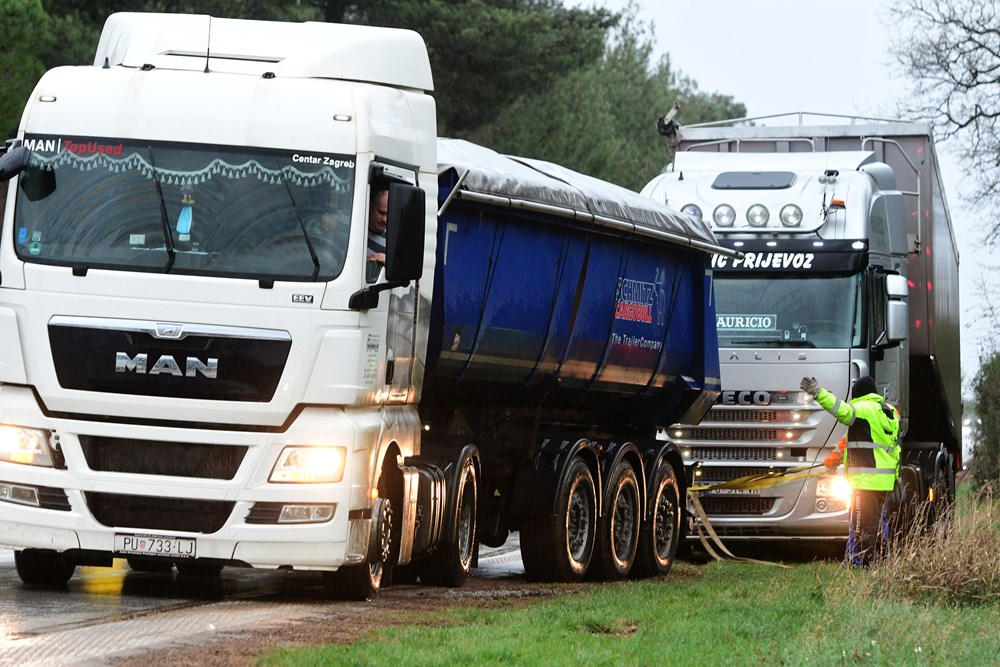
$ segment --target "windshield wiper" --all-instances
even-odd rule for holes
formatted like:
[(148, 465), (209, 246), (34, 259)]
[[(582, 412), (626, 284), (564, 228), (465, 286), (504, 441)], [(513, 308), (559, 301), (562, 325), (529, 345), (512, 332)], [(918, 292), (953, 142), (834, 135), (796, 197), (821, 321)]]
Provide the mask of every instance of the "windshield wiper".
[(147, 146), (150, 158), (150, 165), (153, 171), (155, 187), (158, 195), (162, 226), (164, 231), (165, 247), (169, 258), (163, 273), (169, 273), (171, 270), (176, 258), (167, 211), (158, 172), (155, 166), (155, 162), (153, 154), (153, 150), (151, 146)]
[(320, 269), (320, 263), (311, 238), (299, 209), (284, 172), (282, 172), (282, 181), (283, 183), (305, 239), (314, 267), (314, 270), (311, 279), (315, 283)]

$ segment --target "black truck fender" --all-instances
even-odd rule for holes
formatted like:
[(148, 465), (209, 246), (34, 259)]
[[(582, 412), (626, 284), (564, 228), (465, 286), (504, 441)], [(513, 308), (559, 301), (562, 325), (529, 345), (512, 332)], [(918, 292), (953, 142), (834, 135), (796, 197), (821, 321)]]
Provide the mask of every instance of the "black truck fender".
[(580, 457), (589, 468), (595, 484), (597, 504), (600, 508), (602, 496), (600, 470), (595, 442), (582, 438), (577, 440), (546, 439), (537, 448), (531, 461), (521, 463), (515, 471), (510, 497), (509, 514), (517, 516), (554, 516), (556, 512), (556, 502), (562, 488), (567, 482), (566, 478), (569, 465), (576, 457)]

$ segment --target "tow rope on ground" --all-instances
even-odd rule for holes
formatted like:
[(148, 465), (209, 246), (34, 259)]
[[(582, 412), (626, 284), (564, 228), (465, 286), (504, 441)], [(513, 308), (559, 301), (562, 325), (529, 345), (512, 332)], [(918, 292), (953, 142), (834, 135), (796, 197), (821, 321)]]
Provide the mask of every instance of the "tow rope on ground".
[(727, 490), (758, 490), (772, 488), (781, 484), (802, 480), (825, 473), (825, 465), (821, 463), (812, 466), (792, 468), (780, 471), (775, 470), (760, 474), (750, 475), (717, 484), (692, 485), (687, 492), (688, 501), (697, 516), (696, 531), (702, 546), (713, 559), (720, 561), (724, 558), (712, 547), (713, 543), (722, 553), (735, 560), (775, 566), (789, 569), (789, 566), (779, 563), (736, 556), (725, 547), (712, 526), (701, 503), (699, 494), (704, 491)]

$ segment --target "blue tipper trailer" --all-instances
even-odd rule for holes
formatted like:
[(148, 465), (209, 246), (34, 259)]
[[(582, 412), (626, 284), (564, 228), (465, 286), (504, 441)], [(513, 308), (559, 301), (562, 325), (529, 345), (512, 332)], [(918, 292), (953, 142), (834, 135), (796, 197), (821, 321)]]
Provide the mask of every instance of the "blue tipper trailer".
[(535, 579), (574, 580), (590, 569), (599, 577), (612, 578), (635, 571), (662, 575), (670, 566), (681, 529), (686, 478), (676, 448), (656, 439), (656, 428), (678, 421), (696, 423), (718, 397), (720, 385), (710, 254), (723, 251), (706, 224), (627, 190), (547, 162), (504, 156), (469, 142), (439, 138), (439, 218), (431, 320), (420, 414), (427, 426), (423, 451), (473, 444), (478, 448), (482, 467), (477, 539), (490, 546), (502, 545), (511, 531), (519, 531), (526, 572)]

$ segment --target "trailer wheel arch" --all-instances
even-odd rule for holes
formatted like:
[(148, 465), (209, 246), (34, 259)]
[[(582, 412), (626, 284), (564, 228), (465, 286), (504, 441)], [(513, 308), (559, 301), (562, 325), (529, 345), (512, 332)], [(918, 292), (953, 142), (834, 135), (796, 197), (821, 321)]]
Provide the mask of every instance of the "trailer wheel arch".
[(513, 516), (551, 516), (556, 512), (558, 499), (566, 484), (571, 483), (567, 479), (567, 473), (574, 459), (579, 457), (588, 468), (594, 481), (597, 504), (602, 503), (601, 467), (594, 443), (587, 439), (581, 438), (568, 447), (549, 441), (539, 446), (532, 461), (521, 464), (515, 472), (511, 486), (509, 512)]

